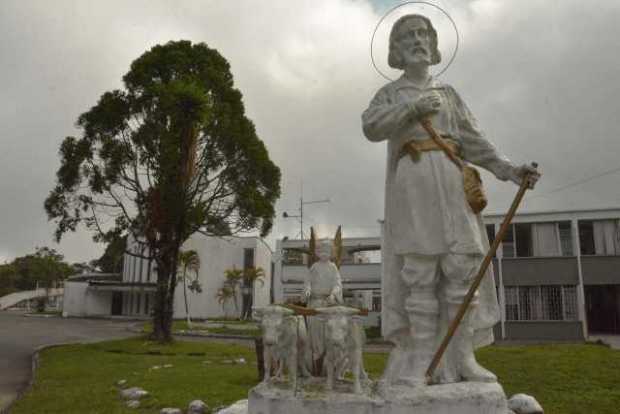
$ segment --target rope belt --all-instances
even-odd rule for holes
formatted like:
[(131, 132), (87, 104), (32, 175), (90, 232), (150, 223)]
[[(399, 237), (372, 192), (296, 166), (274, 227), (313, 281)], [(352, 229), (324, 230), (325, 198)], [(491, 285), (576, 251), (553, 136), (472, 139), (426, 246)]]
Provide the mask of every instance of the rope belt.
[[(403, 145), (400, 155), (401, 158), (408, 154), (414, 162), (418, 161), (421, 153), (428, 151), (442, 151), (443, 149), (432, 139), (427, 139), (425, 140), (412, 140)], [(444, 141), (448, 147), (449, 147), (453, 154), (459, 153), (459, 147), (457, 143), (452, 140), (448, 138), (444, 138)]]

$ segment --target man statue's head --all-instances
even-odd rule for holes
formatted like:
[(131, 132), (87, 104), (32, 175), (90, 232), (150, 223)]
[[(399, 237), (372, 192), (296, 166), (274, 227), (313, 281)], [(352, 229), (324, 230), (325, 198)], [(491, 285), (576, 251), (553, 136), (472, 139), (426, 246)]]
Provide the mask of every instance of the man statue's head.
[(332, 250), (333, 247), (331, 242), (329, 240), (325, 239), (319, 242), (317, 247), (316, 249), (316, 253), (319, 260), (325, 262), (330, 260), (332, 256), (333, 251)]
[(431, 22), (427, 17), (416, 14), (410, 14), (401, 17), (394, 23), (390, 35), (388, 63), (392, 68), (404, 70), (408, 65), (433, 65), (438, 64), (441, 60), (441, 55), (438, 49), (438, 44), (437, 33)]

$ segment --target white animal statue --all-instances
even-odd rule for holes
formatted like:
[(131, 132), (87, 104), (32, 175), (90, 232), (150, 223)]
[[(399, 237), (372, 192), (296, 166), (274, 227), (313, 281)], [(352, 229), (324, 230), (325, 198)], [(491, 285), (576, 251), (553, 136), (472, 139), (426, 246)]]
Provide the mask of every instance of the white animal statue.
[(264, 357), (264, 382), (269, 381), (271, 375), (272, 367), (277, 368), (276, 377), (282, 379), (285, 365), (288, 372), (289, 381), (294, 391), (296, 388), (298, 371), (303, 376), (310, 376), (309, 369), (311, 362), (309, 350), (308, 336), (303, 317), (294, 315), (294, 311), (285, 307), (277, 305), (272, 305), (255, 310), (256, 316), (260, 319), (263, 333)]
[(326, 390), (332, 390), (335, 376), (340, 378), (348, 368), (352, 373), (354, 390), (356, 394), (362, 393), (361, 380), (369, 379), (363, 367), (362, 350), (365, 340), (365, 334), (360, 317), (354, 316), (360, 313), (358, 309), (341, 306), (317, 308), (316, 311), (326, 319), (325, 326), (325, 346), (326, 350), (324, 364), (327, 375)]

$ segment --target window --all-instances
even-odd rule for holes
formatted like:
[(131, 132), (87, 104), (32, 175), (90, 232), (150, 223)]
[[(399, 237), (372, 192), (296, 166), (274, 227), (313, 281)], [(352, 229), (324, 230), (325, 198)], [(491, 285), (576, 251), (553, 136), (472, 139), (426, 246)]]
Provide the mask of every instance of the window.
[(596, 254), (594, 240), (594, 236), (593, 225), (592, 221), (578, 221), (579, 233), (581, 255), (592, 255)]
[(569, 321), (578, 319), (577, 306), (577, 293), (576, 286), (547, 285), (545, 286), (519, 286), (505, 287), (505, 308), (506, 320), (513, 321), (545, 321), (560, 320)]
[(373, 296), (372, 301), (372, 311), (379, 312), (381, 312), (382, 304), (382, 299), (380, 295), (378, 296)]
[(152, 267), (152, 259), (149, 259), (148, 263), (147, 274), (147, 282), (149, 282), (151, 281)]
[[(138, 258), (136, 256), (132, 256), (133, 263), (132, 270), (131, 278), (131, 282), (134, 282), (136, 278), (137, 262)], [(135, 250), (137, 249), (134, 249), (134, 254), (136, 253)]]
[(246, 248), (244, 249), (243, 268), (245, 269), (254, 267), (254, 249), (252, 248)]
[(495, 225), (493, 224), (488, 224), (484, 227), (486, 227), (487, 234), (490, 244), (492, 244), (495, 238)]
[(141, 296), (143, 296), (139, 293), (137, 294), (136, 295), (136, 307), (135, 312), (136, 314), (140, 314), (141, 308), (140, 303), (141, 305)]
[(356, 264), (380, 263), (381, 263), (381, 250), (372, 250), (363, 250), (357, 251), (353, 253), (353, 262)]
[(505, 287), (505, 306), (506, 320), (519, 320), (519, 310), (518, 291), (518, 287)]
[(514, 224), (516, 245), (516, 257), (529, 257), (533, 256), (532, 245), (532, 228), (531, 224), (527, 223), (518, 223)]
[(149, 303), (150, 299), (150, 295), (147, 293), (146, 295), (145, 293), (144, 310), (144, 314), (149, 315), (150, 313)]
[(139, 259), (140, 263), (139, 269), (138, 280), (140, 282), (142, 282), (143, 278), (143, 267), (144, 259), (141, 258)]
[(302, 265), (306, 263), (307, 259), (305, 258), (306, 254), (304, 254), (301, 250), (297, 249), (284, 249), (283, 254), (283, 260), (284, 264), (291, 265)]
[(572, 239), (571, 222), (567, 221), (563, 221), (558, 224), (559, 228), (561, 248), (561, 252), (563, 256), (574, 256)]
[(508, 257), (508, 258), (516, 256), (515, 247), (513, 225), (510, 225), (507, 230), (502, 241), (502, 249), (503, 257)]

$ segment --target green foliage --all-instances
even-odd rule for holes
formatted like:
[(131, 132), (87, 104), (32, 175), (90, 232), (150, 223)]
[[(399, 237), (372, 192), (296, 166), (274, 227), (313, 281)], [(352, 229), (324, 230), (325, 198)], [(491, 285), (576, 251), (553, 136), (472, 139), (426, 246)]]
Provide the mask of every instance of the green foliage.
[(37, 247), (34, 253), (15, 258), (12, 262), (0, 265), (0, 296), (11, 293), (15, 291), (32, 290), (38, 286), (43, 288), (52, 287), (56, 283), (64, 279), (76, 271), (74, 268), (64, 261), (64, 257), (55, 250), (47, 247)]
[(118, 273), (122, 272), (123, 264), (123, 258), (126, 248), (127, 236), (114, 236), (107, 245), (103, 255), (93, 263), (99, 268), (101, 272), (108, 273)]
[(49, 219), (55, 222), (57, 240), (81, 223), (94, 232), (95, 241), (109, 242), (129, 233), (136, 240), (143, 240), (150, 259), (154, 259), (158, 269), (158, 292), (156, 296), (154, 317), (169, 334), (176, 278), (178, 254), (181, 245), (195, 232), (218, 237), (258, 229), (265, 236), (272, 227), (275, 202), (280, 194), (280, 169), (273, 164), (263, 143), (257, 136), (254, 125), (245, 115), (241, 92), (234, 88), (228, 61), (204, 43), (194, 44), (188, 41), (172, 41), (154, 47), (133, 62), (129, 71), (123, 78), (124, 89), (105, 92), (93, 108), (79, 116), (77, 125), (81, 130), (81, 138), (67, 137), (60, 147), (61, 165), (57, 173), (57, 183), (44, 203)]
[(190, 279), (190, 281), (197, 281), (199, 269), (200, 269), (200, 258), (196, 250), (187, 250), (185, 251), (180, 251), (178, 261), (180, 269), (180, 273), (179, 277), (182, 279), (186, 279), (190, 278), (189, 272), (194, 274), (194, 279)]
[(259, 282), (262, 287), (264, 285), (264, 281), (265, 275), (264, 270), (260, 267), (252, 267), (244, 269), (243, 273), (243, 277), (244, 283), (248, 286), (253, 286), (255, 282)]
[(44, 298), (39, 298), (36, 300), (35, 309), (37, 313), (43, 313), (45, 312), (47, 300), (43, 297)]
[[(58, 239), (82, 222), (95, 231), (97, 240), (110, 240), (116, 235), (129, 231), (138, 236), (147, 235), (151, 231), (163, 231), (170, 222), (170, 218), (180, 213), (183, 220), (179, 236), (182, 240), (197, 230), (217, 236), (259, 228), (264, 235), (271, 229), (275, 202), (280, 193), (280, 171), (270, 160), (265, 146), (256, 135), (254, 125), (245, 115), (241, 94), (234, 86), (228, 62), (215, 50), (202, 43), (194, 44), (188, 41), (177, 41), (154, 47), (132, 63), (130, 71), (123, 78), (125, 89), (104, 93), (97, 104), (79, 117), (77, 125), (82, 129), (82, 138), (67, 137), (60, 147), (61, 165), (57, 173), (57, 185), (46, 200), (45, 207), (50, 219), (56, 222)], [(117, 217), (112, 228), (103, 229), (97, 216), (104, 213)]]

